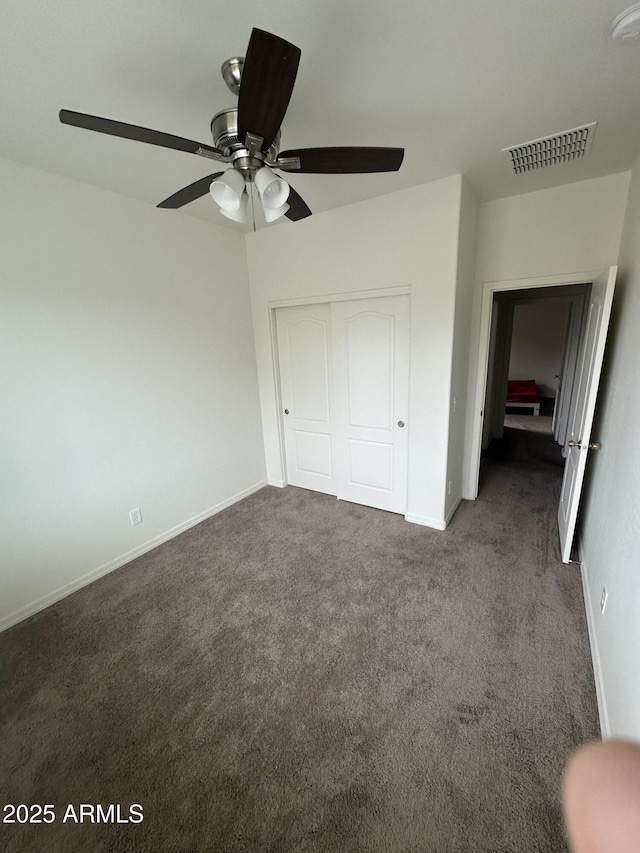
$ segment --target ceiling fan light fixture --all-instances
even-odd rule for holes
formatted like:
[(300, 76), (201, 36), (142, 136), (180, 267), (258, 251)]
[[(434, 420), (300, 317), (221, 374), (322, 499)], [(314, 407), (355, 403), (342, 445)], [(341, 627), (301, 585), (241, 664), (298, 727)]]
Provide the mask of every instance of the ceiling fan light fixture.
[(279, 210), (286, 202), (289, 195), (289, 186), (286, 181), (274, 173), (268, 167), (261, 167), (255, 174), (255, 183), (261, 198), (264, 210)]
[(245, 183), (243, 175), (234, 169), (229, 169), (210, 184), (210, 193), (214, 200), (219, 206), (223, 212), (232, 212), (237, 211), (240, 207)]
[(220, 211), (222, 215), (231, 220), (241, 223), (246, 223), (247, 219), (248, 203), (248, 197), (246, 191), (241, 197), (239, 206), (237, 210), (228, 210), (220, 207)]
[(263, 205), (263, 210), (265, 219), (268, 223), (272, 222), (286, 214), (290, 208), (289, 204), (285, 203), (281, 207), (275, 208), (269, 208)]

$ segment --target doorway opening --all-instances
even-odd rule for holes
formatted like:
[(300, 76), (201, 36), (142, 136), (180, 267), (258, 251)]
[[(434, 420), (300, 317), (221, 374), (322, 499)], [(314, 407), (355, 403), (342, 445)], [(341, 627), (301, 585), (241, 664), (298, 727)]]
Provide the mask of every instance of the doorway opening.
[[(498, 396), (493, 391), (490, 395), (487, 388), (489, 380), (496, 384), (493, 365), (489, 371), (490, 353), (505, 352), (495, 345), (498, 340), (498, 322), (494, 308), (494, 296), (511, 290), (521, 293), (538, 288), (558, 288), (573, 285), (590, 285), (577, 345), (576, 369), (569, 396), (567, 420), (562, 422), (566, 430), (562, 451), (565, 462), (557, 516), (562, 562), (569, 562), (575, 532), (588, 452), (600, 449), (600, 444), (590, 439), (618, 267), (613, 266), (600, 272), (505, 282), (488, 282), (483, 285), (479, 330), (479, 342), (474, 402), (469, 425), (470, 435), (466, 469), (468, 478), (465, 497), (473, 500), (478, 496), (481, 457), (487, 431), (494, 428)], [(562, 401), (558, 398), (556, 403), (562, 413)], [(504, 419), (500, 426), (504, 431)]]
[(482, 487), (484, 462), (513, 464), (535, 469), (552, 467), (561, 479), (567, 453), (568, 425), (577, 394), (577, 378), (580, 348), (584, 335), (590, 283), (572, 285), (501, 291), (493, 295), (490, 341), (480, 477)]

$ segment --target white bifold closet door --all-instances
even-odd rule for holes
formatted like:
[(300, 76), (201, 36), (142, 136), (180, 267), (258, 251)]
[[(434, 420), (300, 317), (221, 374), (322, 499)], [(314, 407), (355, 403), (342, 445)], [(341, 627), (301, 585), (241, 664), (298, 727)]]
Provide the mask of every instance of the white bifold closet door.
[(341, 499), (400, 513), (406, 512), (409, 363), (409, 297), (401, 296), (368, 299), (277, 309), (277, 328), (287, 472), (287, 480), (291, 484), (335, 495)]

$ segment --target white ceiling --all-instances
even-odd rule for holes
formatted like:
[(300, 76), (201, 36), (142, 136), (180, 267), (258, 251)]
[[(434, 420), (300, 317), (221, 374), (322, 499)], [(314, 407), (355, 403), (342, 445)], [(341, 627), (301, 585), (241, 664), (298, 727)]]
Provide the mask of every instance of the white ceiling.
[[(191, 155), (60, 125), (59, 108), (96, 114), (210, 143), (209, 123), (214, 113), (235, 103), (219, 74), (220, 64), (229, 57), (244, 54), (253, 25), (275, 33), (302, 48), (299, 74), (282, 131), (282, 148), (331, 145), (378, 145), (406, 147), (405, 162), (398, 173), (348, 176), (300, 175), (290, 180), (315, 213), (461, 172), (468, 177), (481, 199), (493, 199), (629, 169), (640, 149), (640, 41), (613, 44), (609, 36), (611, 21), (630, 4), (629, 0), (410, 0), (393, 5), (387, 0), (306, 0), (243, 0), (236, 5), (224, 0), (3, 0), (0, 12), (0, 110), (2, 118), (1, 156), (155, 204), (180, 188), (217, 169), (216, 164)], [(501, 148), (595, 121), (599, 122), (590, 157), (521, 176), (511, 174)], [(166, 216), (191, 215), (229, 226), (208, 196)]]

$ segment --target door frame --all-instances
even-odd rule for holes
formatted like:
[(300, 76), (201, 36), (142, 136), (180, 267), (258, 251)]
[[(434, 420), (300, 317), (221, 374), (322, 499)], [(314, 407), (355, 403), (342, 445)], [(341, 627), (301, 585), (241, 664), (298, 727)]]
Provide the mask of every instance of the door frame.
[(563, 425), (565, 433), (573, 394), (573, 383), (579, 349), (586, 320), (586, 310), (588, 306), (589, 284), (574, 284), (564, 287), (520, 290), (515, 292), (506, 290), (498, 297), (494, 297), (492, 308), (492, 321), (498, 315), (495, 351), (492, 362), (493, 345), (490, 346), (483, 432), (483, 450), (487, 448), (492, 438), (502, 438), (504, 431), (504, 414), (507, 395), (508, 375), (512, 342), (515, 309), (521, 306), (543, 303), (548, 304), (564, 304), (570, 306), (569, 319), (565, 331), (562, 360), (559, 377), (564, 380), (570, 378), (570, 382), (563, 382), (563, 400), (564, 424), (559, 424), (558, 431)]
[(464, 498), (474, 500), (478, 497), (483, 435), (484, 413), (488, 376), (491, 325), (494, 294), (510, 290), (526, 290), (547, 287), (587, 284), (603, 273), (603, 270), (598, 270), (551, 276), (544, 276), (532, 278), (486, 282), (483, 284), (480, 308), (479, 337), (475, 367), (475, 378), (472, 369), (470, 379), (476, 378), (472, 390), (469, 451), (466, 474), (466, 490)]
[(276, 319), (276, 310), (280, 308), (385, 297), (400, 296), (407, 295), (411, 297), (411, 286), (405, 285), (394, 287), (334, 293), (304, 297), (270, 300), (267, 303), (269, 326), (271, 357), (271, 366), (275, 389), (275, 399), (277, 416), (279, 464), (280, 468), (280, 480), (269, 480), (270, 485), (284, 487), (288, 484), (286, 462), (281, 381), (279, 364), (278, 341)]
[(504, 433), (504, 415), (507, 390), (513, 330), (515, 302), (508, 299), (503, 300), (494, 300), (492, 304), (492, 319), (497, 316), (496, 325), (495, 341), (490, 347), (488, 366), (486, 396), (484, 409), (485, 413), (483, 420), (483, 437), (482, 448), (486, 449), (493, 438), (502, 438)]

